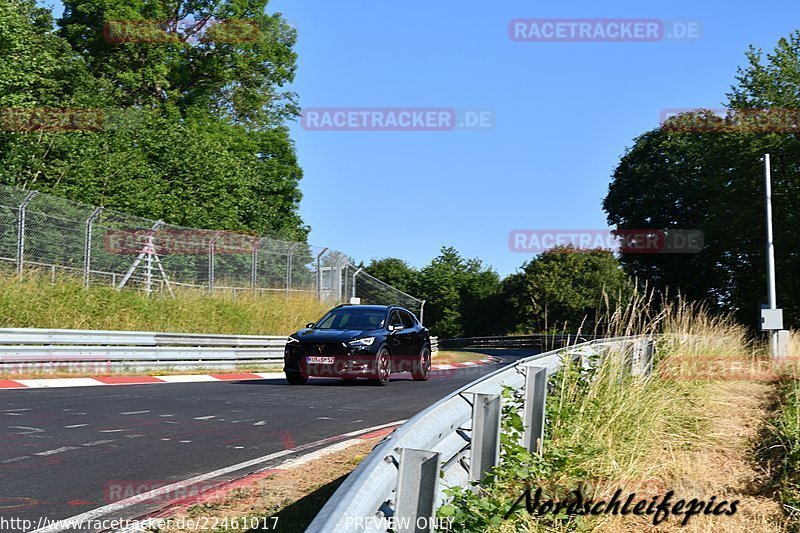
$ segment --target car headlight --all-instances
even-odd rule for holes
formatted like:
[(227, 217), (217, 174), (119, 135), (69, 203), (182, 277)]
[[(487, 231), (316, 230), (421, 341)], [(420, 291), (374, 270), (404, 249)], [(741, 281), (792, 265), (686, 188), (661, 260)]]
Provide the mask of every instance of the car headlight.
[(363, 338), (357, 339), (349, 342), (348, 344), (351, 346), (369, 346), (373, 344), (375, 340), (375, 337), (365, 337)]
[(299, 340), (291, 336), (289, 336), (286, 342), (289, 343), (295, 343), (299, 342)]

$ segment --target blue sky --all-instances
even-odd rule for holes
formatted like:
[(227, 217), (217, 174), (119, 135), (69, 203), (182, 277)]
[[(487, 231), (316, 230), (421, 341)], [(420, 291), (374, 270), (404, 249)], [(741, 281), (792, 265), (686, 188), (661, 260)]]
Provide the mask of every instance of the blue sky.
[[(303, 172), (301, 214), (312, 229), (309, 242), (347, 252), (357, 261), (390, 256), (399, 257), (418, 267), (427, 264), (443, 245), (454, 246), (466, 257), (478, 257), (506, 276), (533, 256), (510, 251), (508, 233), (515, 229), (581, 229), (607, 227), (601, 204), (617, 161), (634, 137), (658, 124), (661, 111), (668, 108), (721, 107), (749, 43), (770, 51), (779, 38), (800, 27), (800, 4), (795, 1), (769, 0), (738, 6), (722, 1), (670, 1), (538, 2), (510, 0), (494, 3), (449, 0), (392, 2), (356, 0), (273, 0), (267, 10), (281, 12), (298, 29), (298, 73), (294, 86), (303, 107), (437, 107), (493, 110), (495, 126), (489, 130), (425, 132), (311, 131), (292, 125)], [(513, 42), (508, 35), (509, 21), (519, 18), (648, 18), (693, 20), (702, 23), (702, 38), (684, 41), (595, 43)]]

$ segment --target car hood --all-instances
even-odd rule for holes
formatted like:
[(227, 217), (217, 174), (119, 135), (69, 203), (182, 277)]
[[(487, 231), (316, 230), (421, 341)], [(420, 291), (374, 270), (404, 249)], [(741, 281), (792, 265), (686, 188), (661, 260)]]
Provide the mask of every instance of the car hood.
[(292, 335), (302, 342), (346, 342), (359, 337), (374, 336), (380, 333), (380, 330), (337, 330), (303, 329)]

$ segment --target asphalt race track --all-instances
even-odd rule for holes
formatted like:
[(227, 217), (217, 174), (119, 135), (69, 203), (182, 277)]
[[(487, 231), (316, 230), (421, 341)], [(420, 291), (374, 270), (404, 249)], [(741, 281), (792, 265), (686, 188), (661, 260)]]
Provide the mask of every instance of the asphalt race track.
[[(497, 364), (445, 371), (424, 382), (414, 382), (408, 374), (400, 374), (386, 387), (371, 386), (362, 380), (352, 383), (327, 379), (312, 379), (306, 386), (290, 386), (282, 379), (224, 382), (62, 388), (0, 391), (0, 516), (32, 520), (35, 525), (43, 517), (53, 520), (75, 516), (122, 500), (125, 487), (165, 485), (289, 449), (314, 447), (312, 443), (342, 434), (408, 418), (459, 387), (501, 367)], [(527, 350), (488, 350), (507, 363), (534, 352)], [(133, 518), (142, 515), (143, 508), (128, 507), (114, 510), (114, 517)], [(264, 467), (265, 463), (228, 475), (236, 478)]]

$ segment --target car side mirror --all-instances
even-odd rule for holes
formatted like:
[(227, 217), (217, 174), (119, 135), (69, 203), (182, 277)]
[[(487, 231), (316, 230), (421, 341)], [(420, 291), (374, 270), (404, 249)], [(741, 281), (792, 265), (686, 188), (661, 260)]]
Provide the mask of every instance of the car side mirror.
[(316, 323), (311, 322), (305, 325), (306, 328), (313, 328), (315, 324)]
[(400, 325), (390, 325), (389, 327), (389, 331), (400, 331), (404, 329), (404, 326)]

